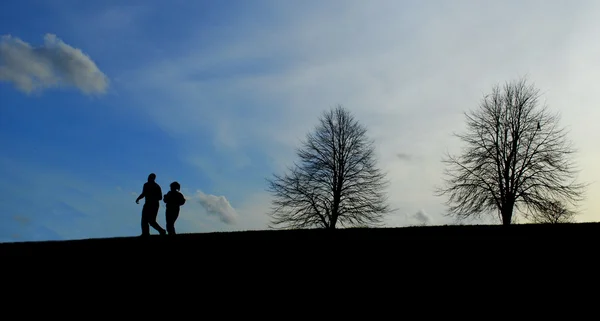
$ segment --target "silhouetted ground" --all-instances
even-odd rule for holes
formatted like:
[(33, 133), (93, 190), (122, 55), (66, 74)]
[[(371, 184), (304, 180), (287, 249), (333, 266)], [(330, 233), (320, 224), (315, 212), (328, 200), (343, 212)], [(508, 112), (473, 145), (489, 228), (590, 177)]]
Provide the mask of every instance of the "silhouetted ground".
[[(554, 250), (579, 248), (593, 244), (597, 246), (600, 235), (600, 223), (577, 223), (575, 224), (522, 224), (505, 227), (498, 225), (462, 225), (391, 228), (361, 228), (341, 229), (330, 231), (318, 229), (294, 230), (277, 230), (180, 234), (173, 237), (154, 235), (146, 239), (135, 236), (114, 238), (37, 242), (0, 243), (0, 256), (7, 256), (36, 258), (48, 256), (87, 256), (96, 257), (125, 255), (129, 257), (150, 252), (162, 255), (179, 255), (196, 253), (207, 258), (211, 255), (221, 255), (226, 253), (240, 255), (255, 255), (269, 257), (288, 256), (292, 253), (300, 254), (312, 253), (316, 256), (326, 253), (332, 256), (365, 250), (372, 254), (381, 253), (406, 253), (428, 251), (437, 252), (449, 250), (455, 253), (468, 253), (483, 250), (502, 250), (514, 252), (544, 252), (550, 249)], [(518, 244), (519, 248), (509, 248)]]
[[(330, 302), (353, 316), (355, 309), (380, 309), (379, 305), (408, 309), (417, 309), (403, 304), (408, 297), (429, 309), (442, 301), (471, 306), (475, 302), (496, 302), (506, 291), (512, 296), (533, 290), (549, 296), (562, 298), (568, 293), (574, 294), (576, 285), (596, 290), (592, 282), (597, 271), (597, 256), (600, 234), (600, 222), (553, 225), (476, 226), (450, 226), (366, 229), (263, 231), (193, 234), (181, 234), (174, 237), (153, 235), (148, 239), (133, 237), (65, 241), (9, 243), (0, 244), (0, 259), (3, 275), (3, 288), (13, 302), (4, 301), (4, 306), (17, 312), (39, 312), (48, 318), (52, 316), (45, 310), (32, 310), (33, 304), (52, 304), (62, 315), (81, 306), (88, 306), (88, 314), (106, 310), (114, 317), (121, 314), (118, 306), (132, 308), (140, 298), (151, 300), (142, 313), (156, 315), (147, 308), (156, 307), (160, 313), (168, 313), (167, 301), (188, 300), (186, 304), (173, 303), (191, 313), (207, 313), (219, 306), (221, 311), (245, 314), (248, 310), (231, 309), (231, 305), (241, 302), (255, 307), (268, 306), (289, 315), (297, 310), (306, 313), (315, 309), (309, 302), (326, 305)], [(588, 281), (572, 281), (578, 275)]]

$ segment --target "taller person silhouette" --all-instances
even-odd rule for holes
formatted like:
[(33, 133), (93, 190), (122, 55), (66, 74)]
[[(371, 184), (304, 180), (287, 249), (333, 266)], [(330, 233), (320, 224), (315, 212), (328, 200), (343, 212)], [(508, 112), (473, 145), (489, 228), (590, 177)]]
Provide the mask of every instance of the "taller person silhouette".
[(163, 197), (161, 187), (156, 182), (156, 175), (152, 172), (148, 177), (148, 181), (144, 183), (142, 192), (135, 201), (138, 205), (140, 200), (145, 197), (145, 204), (143, 205), (141, 222), (142, 236), (150, 236), (150, 231), (149, 227), (151, 226), (161, 234), (159, 235), (166, 235), (166, 230), (161, 227), (156, 221), (161, 201)]

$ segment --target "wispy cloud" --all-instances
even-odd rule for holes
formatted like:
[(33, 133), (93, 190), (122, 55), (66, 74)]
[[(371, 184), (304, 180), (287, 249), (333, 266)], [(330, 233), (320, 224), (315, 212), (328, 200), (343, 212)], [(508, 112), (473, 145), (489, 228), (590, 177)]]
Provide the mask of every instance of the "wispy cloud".
[(30, 219), (28, 217), (20, 215), (15, 215), (14, 214), (13, 219), (21, 224), (28, 224), (30, 223)]
[(411, 216), (411, 219), (415, 221), (420, 225), (428, 225), (430, 222), (431, 224), (431, 219), (427, 213), (423, 210), (421, 209)]
[(397, 157), (402, 160), (409, 161), (413, 159), (413, 156), (409, 154), (405, 153), (397, 153)]
[(3, 35), (0, 39), (0, 81), (12, 82), (18, 89), (26, 93), (43, 90), (48, 88), (60, 86), (72, 86), (77, 88), (85, 94), (101, 94), (105, 93), (109, 85), (108, 77), (102, 72), (90, 58), (80, 50), (65, 43), (54, 34), (46, 34), (44, 38), (44, 44), (40, 46), (33, 46), (28, 43), (10, 35)]

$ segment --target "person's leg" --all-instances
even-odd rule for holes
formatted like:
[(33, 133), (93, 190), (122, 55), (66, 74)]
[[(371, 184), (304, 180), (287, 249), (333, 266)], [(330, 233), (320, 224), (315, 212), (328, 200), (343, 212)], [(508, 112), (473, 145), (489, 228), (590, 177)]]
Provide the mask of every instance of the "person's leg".
[(174, 225), (179, 215), (179, 208), (175, 208), (172, 215), (172, 230), (174, 236), (176, 234)]
[(148, 236), (150, 235), (149, 226), (148, 216), (149, 212), (147, 206), (146, 208), (145, 204), (142, 210), (141, 221), (141, 228), (142, 232), (141, 236)]
[(156, 220), (158, 215), (159, 207), (160, 206), (152, 206), (151, 210), (149, 210), (149, 219), (148, 217), (149, 225), (151, 226), (156, 230), (162, 235), (166, 235), (166, 230), (161, 227), (157, 222)]
[(174, 224), (176, 217), (175, 217), (172, 209), (167, 209), (165, 214), (166, 218), (166, 228), (169, 235), (175, 235)]

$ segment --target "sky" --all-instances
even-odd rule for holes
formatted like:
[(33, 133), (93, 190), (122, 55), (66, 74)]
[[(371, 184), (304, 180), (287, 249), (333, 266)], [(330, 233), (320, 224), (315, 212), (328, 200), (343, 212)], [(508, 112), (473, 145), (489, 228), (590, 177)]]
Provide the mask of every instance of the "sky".
[[(142, 203), (134, 203), (149, 173), (155, 173), (164, 192), (172, 181), (178, 181), (188, 201), (183, 207), (175, 228), (182, 233), (267, 229), (271, 197), (266, 190), (266, 179), (280, 173), (296, 159), (295, 150), (317, 123), (322, 112), (339, 104), (349, 109), (367, 129), (367, 135), (376, 142), (378, 164), (387, 174), (389, 203), (397, 210), (386, 217), (386, 227), (454, 224), (453, 219), (445, 216), (445, 199), (434, 195), (434, 189), (443, 182), (443, 153), (460, 151), (461, 144), (451, 133), (465, 130), (464, 112), (477, 107), (481, 99), (493, 86), (525, 76), (539, 88), (549, 109), (561, 113), (561, 126), (567, 127), (578, 152), (575, 157), (581, 180), (590, 183), (577, 222), (600, 221), (598, 158), (600, 99), (595, 93), (600, 79), (600, 2), (596, 1), (383, 0), (313, 0), (141, 1), (7, 0), (0, 2), (0, 195), (0, 242), (55, 240), (139, 235)], [(160, 208), (158, 223), (165, 227), (164, 207)], [(470, 224), (499, 223), (492, 218)]]

